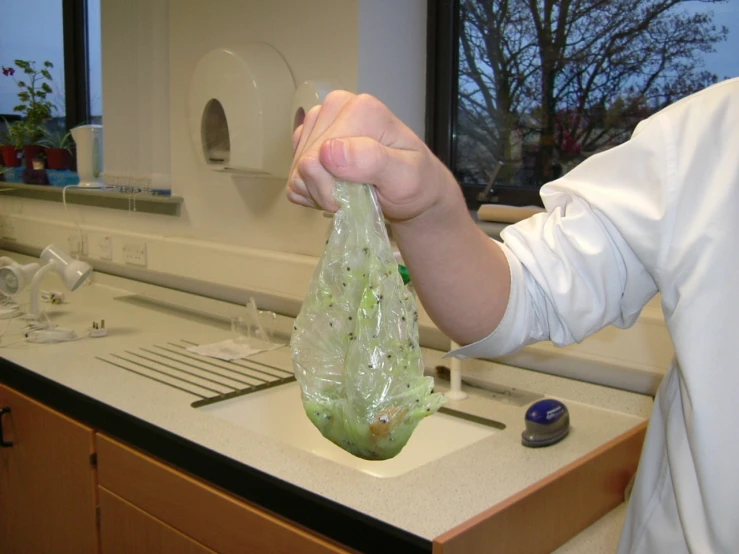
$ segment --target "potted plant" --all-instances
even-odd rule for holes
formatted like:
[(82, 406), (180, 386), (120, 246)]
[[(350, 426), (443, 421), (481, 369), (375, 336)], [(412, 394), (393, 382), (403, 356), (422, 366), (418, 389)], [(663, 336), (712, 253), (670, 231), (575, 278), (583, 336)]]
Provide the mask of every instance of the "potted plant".
[(71, 168), (72, 162), (72, 154), (70, 148), (71, 134), (59, 131), (53, 132), (49, 131), (45, 131), (45, 138), (39, 143), (46, 148), (47, 169), (66, 170)]
[(16, 83), (20, 90), (18, 94), (20, 102), (12, 110), (22, 115), (23, 119), (21, 123), (25, 138), (25, 143), (23, 147), (26, 169), (33, 170), (33, 160), (43, 152), (43, 147), (38, 143), (45, 137), (44, 123), (51, 118), (53, 105), (49, 99), (52, 89), (50, 85), (52, 78), (49, 69), (53, 68), (53, 64), (49, 61), (45, 61), (42, 68), (37, 68), (35, 62), (17, 59), (13, 62), (25, 74), (25, 80), (15, 79), (14, 75), (17, 71), (12, 67), (2, 67), (3, 76), (11, 77)]
[(0, 140), (0, 151), (2, 154), (2, 161), (4, 166), (9, 167), (17, 167), (21, 165), (21, 161), (19, 156), (20, 152), (24, 145), (25, 139), (22, 125), (18, 123), (10, 123), (5, 119), (6, 133)]

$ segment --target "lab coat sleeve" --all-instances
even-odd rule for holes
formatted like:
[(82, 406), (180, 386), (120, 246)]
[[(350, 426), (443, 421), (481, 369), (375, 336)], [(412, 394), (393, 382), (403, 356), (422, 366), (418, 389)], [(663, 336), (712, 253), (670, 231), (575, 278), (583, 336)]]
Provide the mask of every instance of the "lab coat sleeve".
[(511, 291), (506, 312), (497, 329), (489, 337), (451, 353), (456, 357), (495, 357), (508, 354), (530, 343), (547, 340), (561, 346), (580, 341), (609, 324), (624, 327), (632, 326), (647, 301), (656, 293), (660, 259), (664, 248), (663, 225), (669, 202), (664, 126), (656, 116), (643, 123), (626, 143), (590, 158), (562, 178), (542, 187), (541, 194), (546, 211), (505, 229), (501, 234), (511, 273)]

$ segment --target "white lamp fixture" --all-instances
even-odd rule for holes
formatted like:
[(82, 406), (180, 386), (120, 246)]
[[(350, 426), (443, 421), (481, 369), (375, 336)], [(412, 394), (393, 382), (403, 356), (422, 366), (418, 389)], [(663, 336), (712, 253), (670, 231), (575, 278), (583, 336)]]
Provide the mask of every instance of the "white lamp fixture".
[[(20, 266), (11, 258), (4, 256), (0, 258), (0, 294), (7, 297), (11, 297), (28, 284), (33, 274), (38, 268), (38, 264), (30, 264), (36, 266), (36, 269), (29, 268), (32, 272), (29, 274), (28, 272), (19, 270)], [(0, 306), (0, 319), (7, 319), (15, 317), (19, 315), (20, 311), (17, 304), (8, 298), (4, 305)]]
[(32, 282), (33, 277), (40, 268), (39, 263), (32, 263), (24, 265), (13, 263), (10, 265), (5, 266), (0, 269), (0, 291), (7, 296), (14, 296), (20, 292)]
[(40, 258), (44, 264), (35, 274), (31, 282), (31, 300), (30, 315), (37, 320), (40, 314), (39, 307), (39, 290), (40, 282), (46, 273), (52, 270), (56, 272), (70, 291), (74, 291), (86, 281), (93, 271), (91, 266), (85, 262), (73, 259), (68, 253), (55, 244), (51, 244), (42, 251)]

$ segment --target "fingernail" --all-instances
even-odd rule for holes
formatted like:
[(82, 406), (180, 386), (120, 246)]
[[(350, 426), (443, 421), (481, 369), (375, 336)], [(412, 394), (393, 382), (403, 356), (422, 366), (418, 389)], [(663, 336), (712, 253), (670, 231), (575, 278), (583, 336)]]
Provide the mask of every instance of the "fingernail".
[(348, 165), (347, 158), (347, 148), (345, 142), (340, 139), (333, 139), (331, 142), (330, 148), (332, 159), (337, 168), (343, 168)]

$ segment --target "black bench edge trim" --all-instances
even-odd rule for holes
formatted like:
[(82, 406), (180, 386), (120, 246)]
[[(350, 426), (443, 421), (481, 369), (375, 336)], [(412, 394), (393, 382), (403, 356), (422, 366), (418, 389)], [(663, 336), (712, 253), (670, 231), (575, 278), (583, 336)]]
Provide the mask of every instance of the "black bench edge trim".
[[(401, 552), (405, 554), (431, 553), (432, 542), (369, 516), (215, 452), (47, 378), (5, 359), (0, 357), (0, 383), (5, 385), (67, 416), (134, 447), (205, 481), (349, 547), (368, 554)], [(390, 501), (403, 501), (397, 498)]]

